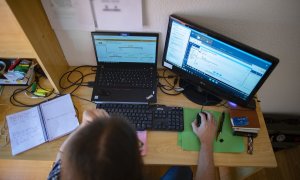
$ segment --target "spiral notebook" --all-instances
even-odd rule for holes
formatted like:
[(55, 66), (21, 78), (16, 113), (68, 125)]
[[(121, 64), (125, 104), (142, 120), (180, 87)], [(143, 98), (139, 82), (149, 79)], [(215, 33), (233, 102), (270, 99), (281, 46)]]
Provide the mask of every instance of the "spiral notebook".
[(72, 100), (70, 95), (65, 95), (43, 103), (30, 109), (6, 116), (8, 126), (11, 145), (12, 155), (16, 155), (20, 153), (47, 142), (63, 136), (71, 132), (76, 129), (79, 125), (78, 119), (76, 116), (76, 112), (74, 108)]

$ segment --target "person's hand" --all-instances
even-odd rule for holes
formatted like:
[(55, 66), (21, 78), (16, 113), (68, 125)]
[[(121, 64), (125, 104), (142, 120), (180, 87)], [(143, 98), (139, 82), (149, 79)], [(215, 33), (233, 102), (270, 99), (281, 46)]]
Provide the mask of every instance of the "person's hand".
[(87, 110), (83, 112), (82, 125), (85, 125), (89, 123), (98, 118), (106, 118), (110, 117), (108, 113), (103, 109), (94, 109), (92, 110)]
[(201, 124), (198, 128), (197, 124), (197, 120), (194, 120), (192, 123), (193, 132), (197, 135), (200, 140), (202, 146), (203, 145), (207, 145), (211, 146), (213, 143), (214, 139), (216, 135), (216, 131), (217, 127), (216, 128), (216, 123), (212, 114), (208, 112), (204, 112), (207, 114), (207, 118), (203, 113), (200, 113), (201, 119)]

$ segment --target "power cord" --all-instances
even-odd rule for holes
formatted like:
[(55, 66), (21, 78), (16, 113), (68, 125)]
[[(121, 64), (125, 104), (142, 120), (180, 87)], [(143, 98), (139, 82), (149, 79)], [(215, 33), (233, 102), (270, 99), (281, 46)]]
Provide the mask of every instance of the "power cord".
[[(31, 98), (47, 98), (49, 97), (53, 94), (54, 90), (55, 89), (53, 89), (49, 91), (42, 87), (39, 83), (40, 78), (44, 77), (43, 74), (39, 74), (38, 71), (35, 76), (35, 81), (30, 84), (25, 88), (19, 88), (13, 91), (12, 95), (10, 97), (10, 103), (15, 106), (20, 107), (33, 107), (41, 103), (41, 102), (36, 103), (32, 104), (28, 104), (17, 99), (17, 96), (22, 93), (24, 93), (30, 97)], [(35, 83), (36, 83), (36, 87), (45, 91), (50, 92), (44, 95), (46, 96), (39, 96), (35, 94), (30, 90)]]
[[(95, 72), (86, 74), (84, 75), (81, 71), (77, 70), (80, 68), (84, 68), (88, 67), (91, 68), (92, 71), (94, 71), (93, 68), (97, 67), (95, 66), (83, 65), (85, 66), (79, 66), (70, 71), (68, 71), (62, 75), (59, 81), (59, 84), (60, 88), (64, 90), (64, 91), (73, 87), (75, 87), (75, 89), (72, 89), (74, 90), (69, 93), (72, 94), (78, 89), (78, 88), (82, 86), (86, 86), (91, 87), (92, 84), (93, 86), (93, 81), (85, 82), (84, 83), (84, 78), (88, 76), (96, 74)], [(80, 74), (80, 76), (77, 80), (73, 81), (70, 78), (73, 74), (75, 72)], [(70, 85), (64, 86), (62, 85), (62, 81), (65, 77), (66, 79), (69, 84)]]
[[(165, 74), (168, 69), (164, 69), (163, 72), (162, 76), (161, 77), (158, 73), (157, 75), (158, 83), (157, 85), (160, 90), (165, 94), (173, 96), (176, 96), (182, 93), (183, 89), (179, 87), (176, 87), (177, 82), (178, 84), (179, 77), (176, 75), (170, 75), (166, 76)], [(167, 84), (163, 84), (159, 81), (162, 77)], [(167, 79), (172, 79), (174, 78), (173, 82), (171, 82)], [(175, 93), (172, 92), (176, 91), (175, 92)]]
[[(74, 88), (69, 94), (74, 97), (78, 98), (78, 99), (93, 103), (92, 101), (78, 96), (73, 94), (75, 93), (74, 92), (80, 88), (78, 87), (85, 86), (90, 87), (94, 87), (94, 81), (92, 81), (84, 82), (84, 78), (88, 76), (96, 74), (97, 67), (96, 66), (84, 65), (83, 66), (79, 66), (70, 71), (68, 71), (62, 75), (59, 81), (59, 85), (62, 90), (65, 91), (69, 89)], [(81, 68), (91, 68), (92, 73), (84, 74), (80, 71), (78, 70)], [(81, 76), (77, 79), (73, 81), (70, 79), (73, 74), (74, 73), (79, 73), (80, 75)], [(66, 86), (62, 86), (62, 81), (65, 77), (68, 83), (70, 83)]]
[[(43, 74), (40, 70), (36, 71), (35, 81), (24, 88), (19, 88), (13, 91), (12, 95), (10, 97), (10, 103), (15, 106), (20, 107), (33, 107), (38, 105), (43, 102), (48, 101), (50, 96), (55, 95), (54, 97), (61, 96), (65, 94), (63, 93), (56, 93), (55, 94), (54, 89), (48, 90), (40, 85), (39, 80), (40, 82), (40, 78), (46, 78), (45, 74)], [(93, 102), (87, 99), (85, 99), (73, 94), (79, 87), (84, 86), (93, 87), (94, 83), (93, 81), (85, 82), (84, 83), (84, 78), (91, 75), (95, 74), (96, 68), (96, 66), (90, 66), (87, 65), (83, 66), (79, 66), (70, 71), (68, 71), (62, 75), (62, 76), (59, 81), (59, 85), (62, 90), (65, 91), (68, 89), (75, 87), (69, 94), (72, 96), (84, 101)], [(32, 104), (28, 104), (19, 100), (19, 99), (16, 97), (22, 93), (25, 93), (28, 97), (33, 98), (41, 98), (46, 99), (40, 102)], [(34, 94), (31, 89), (35, 82), (37, 87), (37, 88), (50, 92), (45, 95), (46, 96), (41, 96)], [(84, 74), (80, 71), (77, 69), (81, 68), (85, 68), (88, 67), (94, 72), (92, 73)], [(74, 72), (78, 73), (81, 75), (80, 76), (77, 80), (73, 81), (70, 79)], [(62, 86), (62, 78), (66, 78), (68, 83), (70, 84), (66, 86)]]

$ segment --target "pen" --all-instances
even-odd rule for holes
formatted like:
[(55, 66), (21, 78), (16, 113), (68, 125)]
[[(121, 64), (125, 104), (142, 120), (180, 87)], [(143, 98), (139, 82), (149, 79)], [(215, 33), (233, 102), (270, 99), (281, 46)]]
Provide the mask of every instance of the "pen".
[(219, 125), (216, 138), (216, 142), (218, 139), (218, 138), (222, 131), (223, 125), (225, 118), (225, 112), (223, 111), (220, 117), (219, 121)]
[(12, 71), (20, 62), (20, 60), (18, 57), (10, 66), (8, 69), (8, 71)]

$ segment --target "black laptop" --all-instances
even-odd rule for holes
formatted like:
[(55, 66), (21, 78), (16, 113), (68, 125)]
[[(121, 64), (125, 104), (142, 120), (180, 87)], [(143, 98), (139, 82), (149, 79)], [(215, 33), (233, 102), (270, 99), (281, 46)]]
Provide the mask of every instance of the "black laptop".
[(126, 32), (91, 32), (97, 63), (97, 70), (94, 87), (92, 95), (92, 100), (96, 103), (124, 103), (139, 104), (156, 103), (156, 93), (157, 77), (156, 79), (157, 61), (158, 33), (148, 33)]

